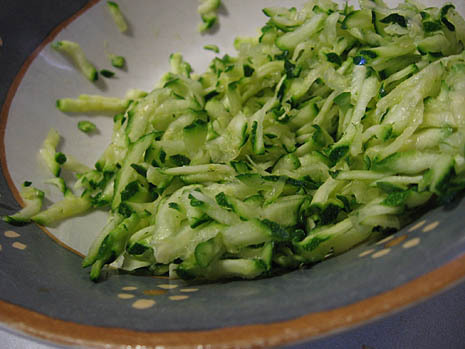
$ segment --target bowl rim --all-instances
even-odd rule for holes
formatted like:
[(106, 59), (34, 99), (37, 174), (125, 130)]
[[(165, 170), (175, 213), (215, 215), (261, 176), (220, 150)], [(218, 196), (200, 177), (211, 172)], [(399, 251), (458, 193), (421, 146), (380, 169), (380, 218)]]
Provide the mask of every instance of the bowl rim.
[[(161, 347), (172, 348), (182, 346), (192, 348), (201, 346), (218, 347), (265, 347), (288, 344), (304, 341), (350, 328), (387, 315), (413, 305), (444, 291), (465, 278), (465, 252), (458, 257), (442, 266), (400, 286), (372, 297), (341, 307), (325, 311), (310, 313), (294, 319), (266, 324), (256, 324), (197, 331), (146, 332), (120, 328), (101, 327), (76, 323), (57, 319), (5, 301), (0, 300), (0, 320), (9, 329), (56, 344), (103, 348), (136, 345), (150, 348)], [(12, 101), (30, 65), (39, 54), (65, 27), (99, 2), (101, 0), (89, 0), (80, 10), (54, 28), (24, 62), (9, 88), (0, 112), (0, 163), (3, 175), (15, 199), (23, 206), (18, 190), (13, 182), (7, 166), (4, 138), (8, 116)], [(59, 245), (82, 257), (80, 253), (59, 240), (44, 227), (38, 227)]]
[(146, 348), (195, 348), (207, 346), (213, 348), (237, 348), (266, 347), (289, 344), (309, 340), (353, 327), (411, 306), (452, 286), (465, 277), (465, 253), (451, 262), (397, 288), (349, 305), (326, 311), (312, 313), (290, 320), (266, 324), (257, 324), (200, 331), (145, 332), (126, 329), (84, 325), (52, 318), (44, 315), (4, 301), (0, 301), (0, 320), (9, 327), (22, 333), (47, 341), (64, 345), (76, 345), (99, 348), (118, 348), (136, 345)]

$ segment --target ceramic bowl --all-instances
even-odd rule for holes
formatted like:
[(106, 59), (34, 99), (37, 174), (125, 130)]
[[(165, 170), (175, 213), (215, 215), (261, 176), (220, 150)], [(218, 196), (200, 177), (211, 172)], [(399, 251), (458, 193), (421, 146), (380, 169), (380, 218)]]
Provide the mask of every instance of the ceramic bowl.
[[(81, 269), (81, 255), (85, 253), (95, 234), (104, 225), (105, 213), (98, 212), (66, 221), (47, 231), (33, 224), (15, 228), (0, 221), (0, 320), (9, 328), (56, 343), (89, 346), (195, 346), (232, 347), (269, 346), (311, 340), (314, 336), (326, 334), (379, 317), (433, 295), (465, 276), (465, 232), (463, 225), (464, 200), (458, 200), (452, 205), (436, 209), (385, 240), (359, 246), (346, 253), (309, 268), (255, 281), (237, 281), (191, 285), (178, 280), (116, 273), (102, 283), (90, 283), (87, 270)], [(0, 34), (2, 41), (0, 52), (2, 79), (0, 99), (3, 103), (0, 125), (0, 148), (2, 171), (0, 178), (0, 215), (12, 213), (20, 207), (18, 189), (24, 180), (33, 180), (53, 201), (59, 198), (57, 193), (41, 184), (49, 175), (38, 163), (36, 151), (52, 126), (65, 137), (61, 150), (88, 164), (93, 164), (110, 138), (112, 121), (108, 116), (91, 116), (101, 133), (91, 136), (76, 131), (76, 121), (88, 119), (86, 115), (65, 115), (56, 109), (54, 101), (58, 98), (76, 96), (82, 93), (123, 96), (128, 88), (151, 89), (169, 66), (169, 53), (180, 52), (199, 71), (203, 71), (215, 54), (201, 49), (206, 44), (217, 44), (223, 53), (233, 53), (233, 39), (237, 36), (253, 35), (266, 20), (260, 9), (282, 3), (274, 0), (239, 1), (225, 0), (219, 15), (220, 25), (207, 35), (197, 34), (196, 1), (119, 0), (120, 7), (130, 22), (130, 31), (124, 35), (117, 31), (104, 2), (79, 0), (71, 1), (48, 0), (39, 2), (23, 1), (25, 13), (21, 14), (37, 32), (31, 37), (23, 37), (20, 23), (13, 22), (18, 13), (8, 13), (9, 6), (2, 15), (10, 24)], [(118, 72), (116, 78), (91, 84), (62, 56), (50, 48), (50, 43), (56, 39), (66, 39), (79, 42), (93, 63), (102, 68), (110, 68), (105, 53), (117, 53), (127, 58), (127, 70)], [(457, 9), (465, 15), (465, 2), (456, 0)], [(438, 7), (439, 1), (429, 1)]]

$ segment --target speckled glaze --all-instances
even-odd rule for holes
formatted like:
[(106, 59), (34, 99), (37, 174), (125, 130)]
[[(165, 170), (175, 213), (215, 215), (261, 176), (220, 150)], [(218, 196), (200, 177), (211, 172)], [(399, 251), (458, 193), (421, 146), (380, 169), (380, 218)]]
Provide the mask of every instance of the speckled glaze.
[[(397, 233), (381, 241), (362, 245), (342, 255), (309, 268), (255, 281), (236, 281), (208, 284), (187, 284), (181, 281), (112, 272), (106, 281), (96, 284), (89, 281), (87, 271), (81, 268), (81, 253), (85, 253), (94, 235), (104, 223), (104, 214), (100, 212), (71, 220), (46, 231), (35, 225), (12, 227), (0, 220), (0, 320), (13, 329), (60, 343), (100, 346), (105, 345), (162, 345), (265, 346), (300, 341), (374, 318), (432, 295), (465, 276), (465, 231), (463, 224), (465, 200), (459, 199), (450, 206), (436, 209)], [(276, 5), (279, 1), (225, 1), (220, 17), (220, 25), (212, 34), (200, 36), (195, 30), (198, 19), (195, 15), (196, 2), (187, 0), (168, 1), (138, 0), (135, 7), (130, 0), (118, 1), (130, 24), (129, 35), (120, 34), (106, 11), (104, 2), (75, 0), (66, 5), (58, 0), (49, 0), (38, 3), (22, 0), (24, 4), (38, 7), (37, 31), (29, 42), (19, 42), (22, 33), (13, 27), (0, 28), (3, 45), (0, 49), (1, 84), (0, 152), (2, 167), (0, 178), (0, 215), (13, 213), (19, 208), (17, 188), (26, 179), (41, 187), (48, 174), (38, 165), (35, 152), (50, 128), (54, 127), (66, 138), (62, 150), (89, 164), (93, 163), (100, 153), (92, 150), (104, 147), (111, 134), (111, 118), (96, 115), (93, 120), (102, 132), (91, 137), (77, 131), (76, 124), (87, 117), (63, 115), (54, 106), (55, 99), (84, 93), (122, 96), (129, 87), (150, 89), (168, 67), (168, 55), (173, 52), (182, 52), (198, 71), (202, 71), (214, 54), (200, 49), (205, 44), (217, 44), (223, 53), (233, 53), (232, 44), (234, 36), (252, 34), (265, 20), (260, 11), (261, 7)], [(119, 53), (128, 59), (128, 71), (117, 71), (117, 78), (95, 85), (90, 84), (61, 56), (50, 49), (48, 43), (55, 38), (74, 40), (81, 44), (91, 60), (102, 69), (110, 67), (105, 53)], [(19, 6), (6, 6), (0, 24), (20, 18), (28, 18), (26, 13), (8, 13)], [(458, 9), (465, 14), (465, 4), (457, 0)], [(60, 198), (48, 188), (47, 195), (54, 199)]]

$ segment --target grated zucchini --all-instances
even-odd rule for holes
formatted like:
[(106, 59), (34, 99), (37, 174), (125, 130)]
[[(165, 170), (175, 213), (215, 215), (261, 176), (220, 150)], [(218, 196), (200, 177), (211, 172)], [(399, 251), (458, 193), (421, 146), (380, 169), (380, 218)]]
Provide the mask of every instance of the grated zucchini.
[[(303, 264), (312, 264), (341, 253), (379, 233), (401, 228), (419, 207), (450, 200), (465, 188), (465, 155), (465, 22), (452, 6), (439, 9), (419, 7), (410, 1), (391, 9), (381, 1), (360, 1), (360, 10), (348, 5), (341, 9), (333, 1), (311, 0), (302, 9), (264, 8), (268, 21), (258, 37), (235, 39), (236, 56), (214, 57), (205, 73), (195, 74), (179, 53), (170, 56), (171, 71), (163, 76), (158, 87), (149, 93), (137, 93), (125, 99), (83, 95), (76, 99), (60, 99), (57, 105), (61, 110), (70, 112), (109, 111), (116, 113), (112, 140), (93, 170), (79, 170), (78, 186), (84, 190), (82, 198), (68, 193), (62, 201), (39, 213), (39, 196), (34, 197), (34, 214), (17, 214), (42, 224), (52, 224), (58, 220), (96, 207), (106, 207), (110, 213), (108, 224), (94, 242), (83, 265), (92, 266), (91, 279), (97, 281), (103, 266), (122, 257), (121, 267), (131, 271), (139, 268), (186, 279), (254, 278), (269, 275), (280, 268), (295, 268)], [(57, 134), (51, 132), (41, 152), (53, 174), (59, 176), (62, 164), (56, 156)], [(205, 0), (198, 7), (203, 21), (200, 30), (207, 30), (215, 21), (219, 0)], [(204, 47), (217, 52), (216, 45)], [(63, 191), (68, 190), (55, 180)]]

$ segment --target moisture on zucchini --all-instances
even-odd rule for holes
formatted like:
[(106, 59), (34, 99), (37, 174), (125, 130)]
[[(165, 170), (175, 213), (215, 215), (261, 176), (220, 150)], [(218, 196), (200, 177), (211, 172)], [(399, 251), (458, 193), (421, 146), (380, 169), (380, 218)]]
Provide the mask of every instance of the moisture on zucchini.
[[(91, 268), (91, 280), (99, 280), (102, 268), (109, 264), (131, 271), (143, 269), (148, 273), (186, 279), (256, 278), (272, 275), (278, 270), (310, 265), (344, 252), (363, 241), (388, 234), (411, 222), (418, 210), (451, 200), (465, 189), (465, 81), (464, 22), (452, 6), (440, 9), (419, 7), (410, 1), (390, 9), (381, 1), (361, 1), (359, 10), (347, 5), (343, 8), (328, 0), (311, 0), (300, 9), (279, 7), (263, 9), (268, 20), (257, 37), (235, 39), (237, 54), (214, 57), (205, 73), (194, 74), (190, 65), (177, 53), (170, 55), (171, 72), (165, 74), (155, 89), (148, 93), (138, 90), (131, 91), (125, 99), (91, 96), (60, 100), (58, 107), (65, 111), (111, 111), (115, 113), (112, 139), (93, 169), (78, 166), (71, 156), (62, 157), (56, 150), (57, 136), (53, 131), (44, 143), (42, 154), (53, 174), (58, 175), (61, 168), (73, 171), (78, 179), (73, 193), (58, 177), (52, 181), (64, 193), (65, 199), (28, 218), (43, 224), (52, 224), (60, 219), (96, 208), (109, 210), (108, 223), (92, 244), (82, 266)], [(201, 2), (200, 14), (212, 14), (219, 4), (219, 0)]]

